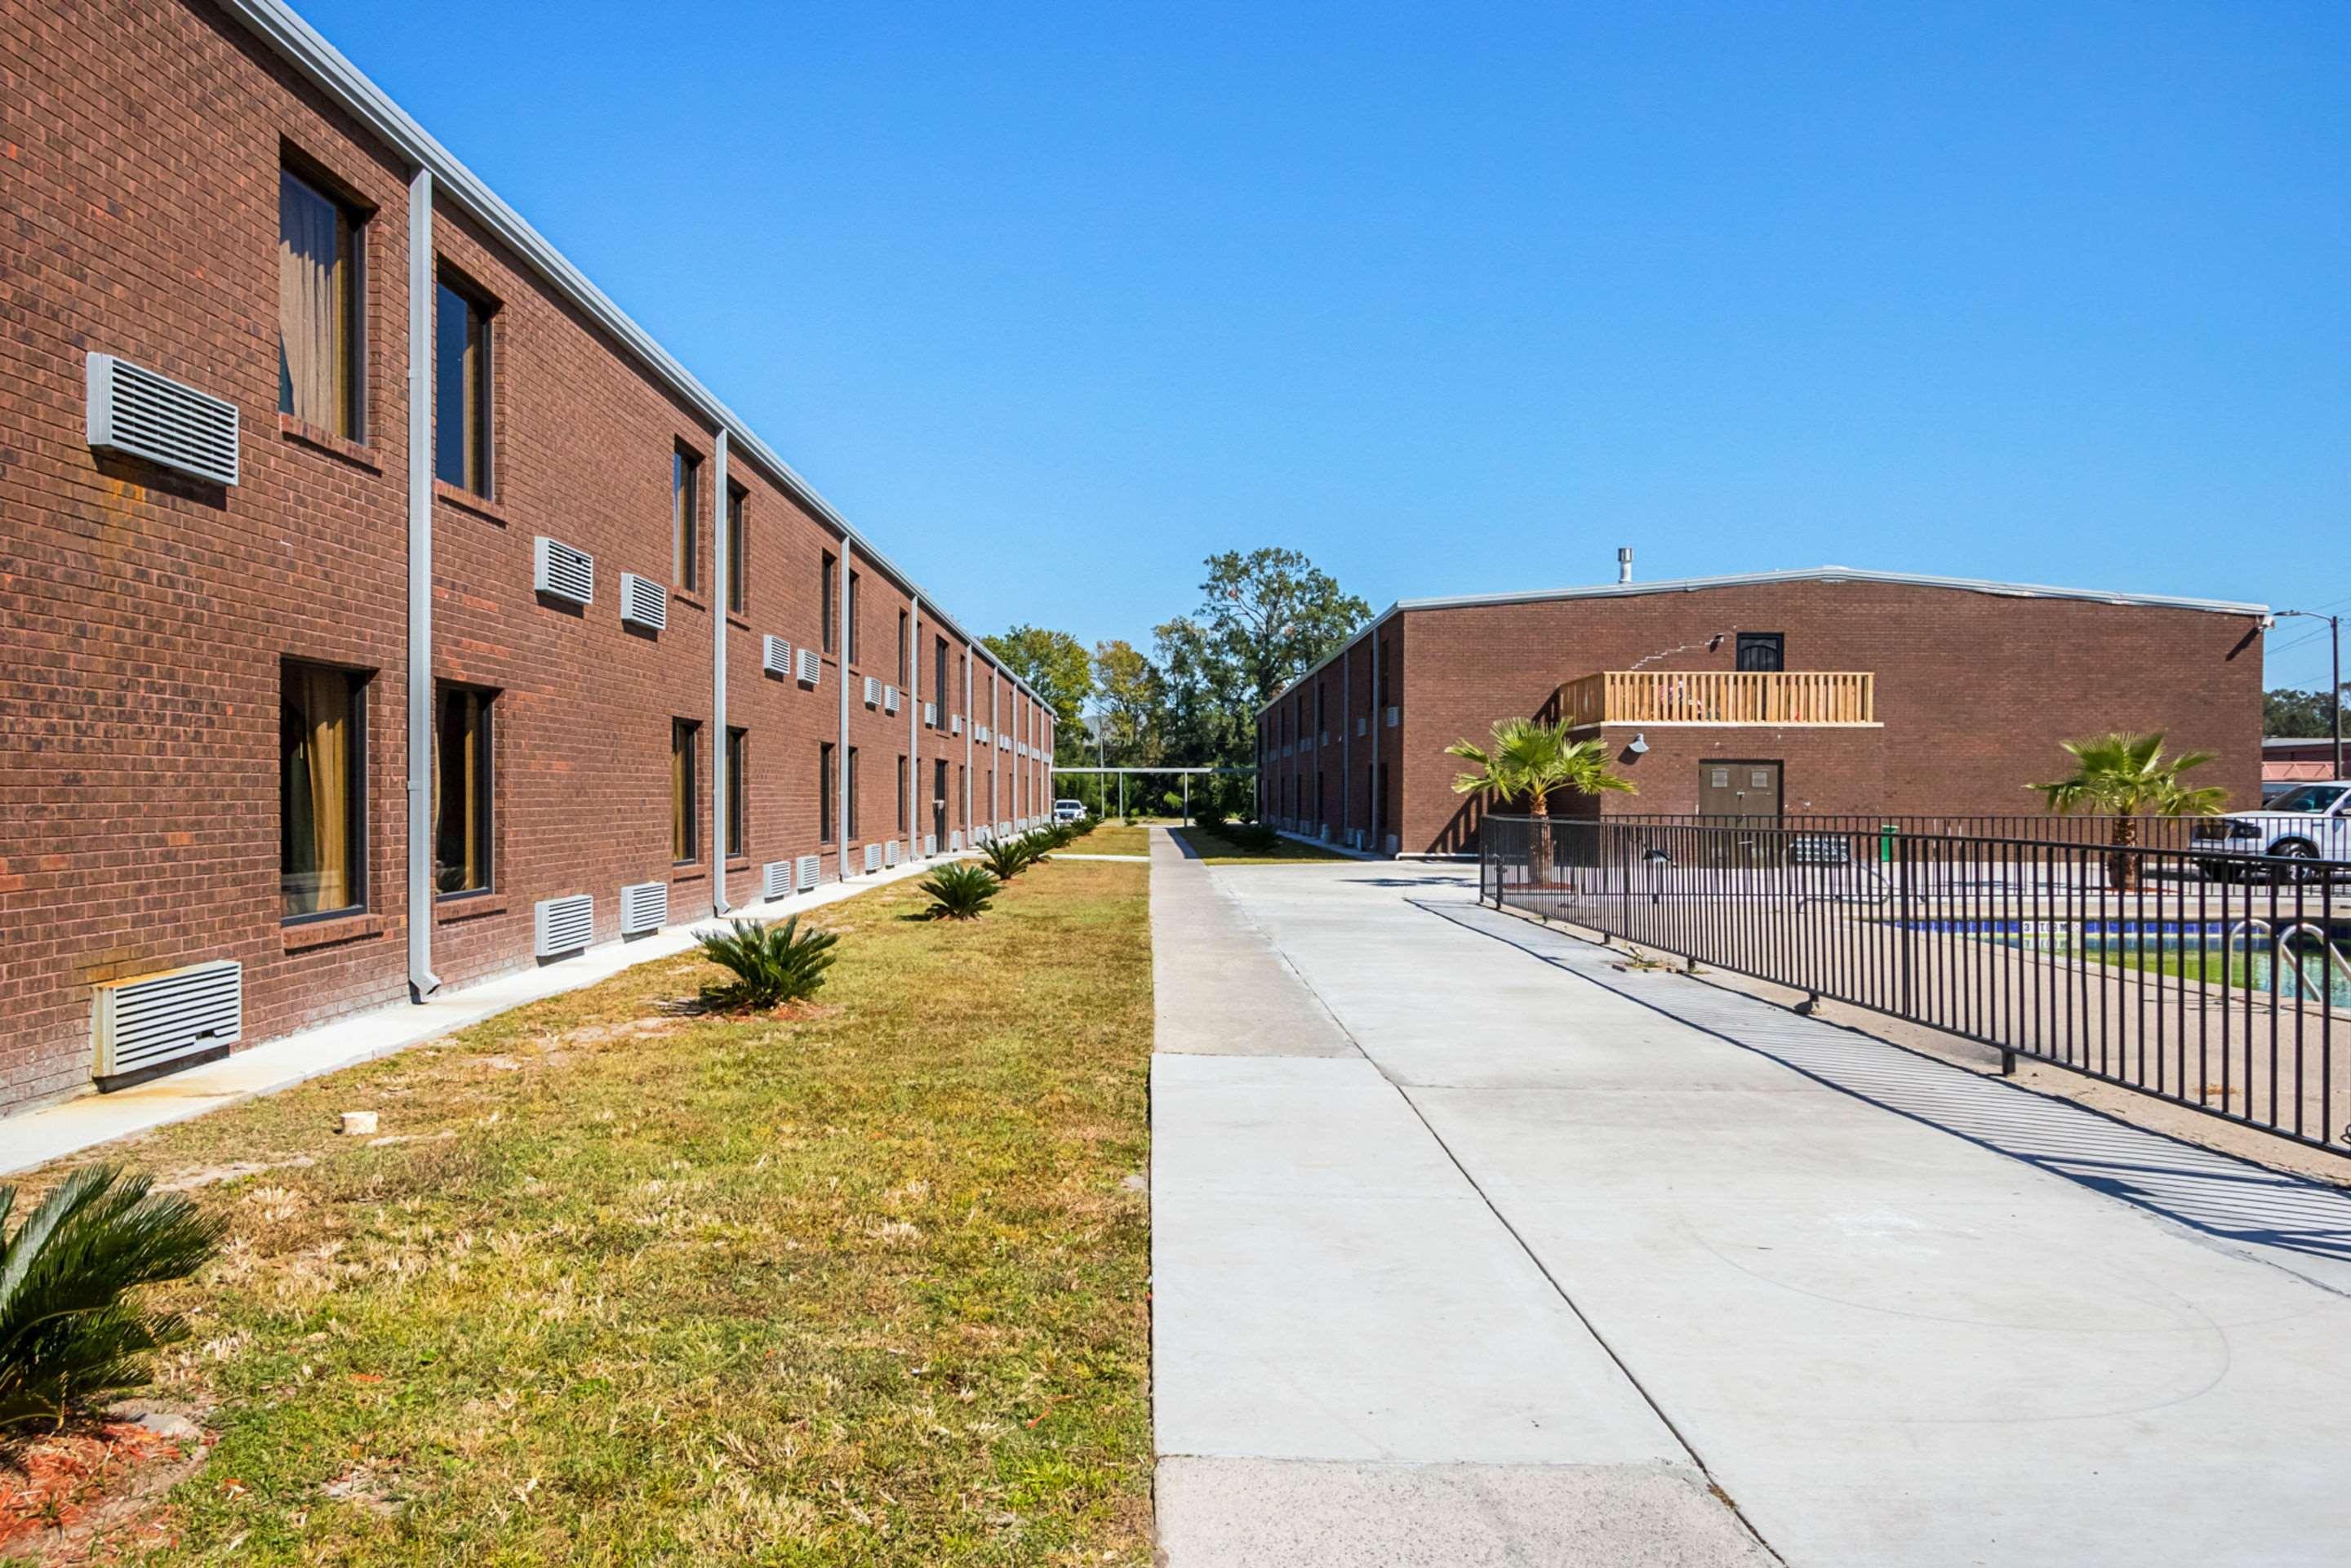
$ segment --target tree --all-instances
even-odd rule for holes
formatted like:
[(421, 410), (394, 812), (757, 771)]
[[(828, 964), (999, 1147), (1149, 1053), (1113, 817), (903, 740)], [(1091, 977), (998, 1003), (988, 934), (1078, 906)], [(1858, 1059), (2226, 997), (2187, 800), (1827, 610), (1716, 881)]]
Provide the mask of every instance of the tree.
[(1341, 645), (1369, 618), (1368, 602), (1342, 591), (1334, 578), (1316, 568), (1302, 553), (1280, 548), (1263, 548), (1248, 553), (1229, 552), (1207, 558), (1202, 605), (1190, 621), (1198, 630), (1201, 657), (1220, 667), (1218, 675), (1254, 710)]
[(2088, 740), (2060, 743), (2075, 762), (2074, 772), (2063, 779), (2028, 787), (2043, 793), (2050, 810), (2068, 814), (2080, 809), (2113, 816), (2112, 842), (2117, 852), (2110, 858), (2109, 886), (2127, 892), (2136, 884), (2136, 857), (2127, 852), (2136, 842), (2138, 816), (2198, 816), (2217, 814), (2226, 805), (2227, 790), (2218, 787), (2194, 787), (2182, 782), (2181, 775), (2215, 759), (2211, 751), (2190, 751), (2168, 758), (2163, 756), (2164, 732), (2142, 735), (2109, 734)]
[(1093, 692), (1092, 663), (1082, 643), (1070, 633), (1024, 624), (982, 638), (984, 644), (1039, 695), (1055, 716), (1057, 741), (1066, 738), (1074, 744), (1081, 738), (1084, 709)]
[(2335, 717), (2327, 706), (2327, 694), (2323, 690), (2305, 691), (2289, 688), (2275, 688), (2263, 693), (2263, 736), (2300, 738), (2330, 737)]
[(1567, 723), (1552, 726), (1522, 717), (1504, 720), (1493, 727), (1491, 751), (1463, 739), (1445, 748), (1447, 754), (1469, 761), (1478, 770), (1458, 774), (1453, 783), (1454, 792), (1505, 804), (1525, 796), (1535, 825), (1534, 873), (1538, 886), (1547, 883), (1553, 860), (1548, 796), (1562, 789), (1594, 796), (1606, 792), (1635, 793), (1636, 786), (1607, 767), (1605, 745), (1598, 739), (1571, 740)]
[(1102, 748), (1113, 766), (1142, 767), (1161, 763), (1161, 723), (1165, 698), (1165, 680), (1151, 661), (1123, 639), (1097, 643), (1093, 657), (1093, 682), (1097, 692)]

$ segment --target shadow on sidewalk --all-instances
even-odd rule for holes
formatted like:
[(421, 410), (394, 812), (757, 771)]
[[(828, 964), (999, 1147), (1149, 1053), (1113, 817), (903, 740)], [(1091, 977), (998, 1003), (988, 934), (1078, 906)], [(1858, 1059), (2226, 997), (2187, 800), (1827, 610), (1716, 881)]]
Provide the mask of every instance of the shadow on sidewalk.
[[(1416, 907), (1510, 946), (1676, 1020), (1781, 1063), (1828, 1087), (2213, 1237), (2351, 1264), (2351, 1193), (2113, 1119), (2103, 1112), (1942, 1062), (1860, 1030), (1806, 1018), (1757, 998), (1685, 981), (1671, 974), (1629, 975), (1614, 969), (1606, 949), (1476, 904), (1413, 900)], [(2302, 1276), (2337, 1293), (2351, 1294), (2351, 1276), (2332, 1270)]]

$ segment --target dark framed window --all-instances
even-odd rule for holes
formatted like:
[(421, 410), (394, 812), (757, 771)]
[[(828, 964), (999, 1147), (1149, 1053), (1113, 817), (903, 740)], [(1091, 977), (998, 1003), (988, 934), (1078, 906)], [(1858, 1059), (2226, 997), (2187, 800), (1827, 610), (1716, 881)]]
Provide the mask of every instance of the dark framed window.
[(747, 489), (731, 484), (728, 487), (726, 520), (727, 609), (737, 614), (747, 614)]
[(488, 892), (494, 885), (493, 789), (494, 692), (444, 684), (436, 692), (434, 775), (434, 887), (437, 894), (446, 896)]
[(853, 746), (848, 748), (847, 757), (845, 812), (848, 837), (853, 841), (862, 838), (859, 804), (860, 764), (860, 749)]
[(908, 828), (909, 759), (904, 753), (897, 756), (896, 788), (896, 830), (903, 834)]
[(697, 796), (699, 723), (687, 719), (674, 719), (672, 741), (672, 796), (673, 816), (672, 850), (674, 862), (683, 865), (699, 859)]
[(673, 452), (674, 580), (677, 587), (691, 592), (698, 588), (699, 524), (699, 498), (701, 485), (701, 458), (681, 446)]
[(935, 727), (944, 728), (948, 725), (947, 643), (944, 638), (936, 638), (935, 642), (935, 674), (933, 695), (935, 704)]
[(434, 434), (435, 475), (441, 481), (486, 498), (492, 494), (492, 319), (496, 308), (476, 294), (444, 277), (436, 287), (434, 327)]
[(726, 854), (730, 858), (739, 858), (747, 854), (747, 730), (731, 726), (726, 731)]
[(831, 743), (820, 743), (819, 768), (820, 841), (830, 843), (834, 841), (838, 794), (838, 780), (835, 764), (835, 746)]
[(898, 632), (896, 652), (896, 684), (902, 688), (907, 687), (911, 656), (911, 631), (909, 612), (901, 609), (898, 615)]
[(369, 676), (360, 671), (289, 662), (281, 668), (281, 890), (283, 918), (292, 921), (344, 914), (364, 907), (366, 890), (364, 695)]
[(829, 654), (837, 652), (837, 610), (836, 589), (839, 563), (837, 558), (829, 551), (821, 555), (820, 591), (821, 633), (821, 647)]
[(970, 809), (970, 796), (967, 765), (958, 764), (956, 769), (956, 808), (958, 827), (968, 830), (969, 825)]
[(1744, 672), (1777, 673), (1784, 669), (1784, 632), (1739, 632), (1736, 643), (1736, 669)]
[(848, 574), (847, 595), (847, 661), (852, 665), (862, 665), (861, 597), (862, 575), (853, 570)]
[(279, 412), (351, 440), (363, 438), (362, 213), (329, 193), (319, 181), (291, 168), (281, 168), (279, 269)]

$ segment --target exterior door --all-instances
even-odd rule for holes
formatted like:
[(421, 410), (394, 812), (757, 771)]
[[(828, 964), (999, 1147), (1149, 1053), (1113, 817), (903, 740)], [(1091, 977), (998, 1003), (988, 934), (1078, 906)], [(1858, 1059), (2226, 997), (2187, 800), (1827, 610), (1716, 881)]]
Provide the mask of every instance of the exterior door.
[[(1778, 761), (1717, 761), (1700, 763), (1698, 810), (1705, 825), (1725, 828), (1776, 826), (1781, 817), (1782, 765)], [(1719, 864), (1757, 864), (1771, 858), (1773, 843), (1770, 836), (1735, 833), (1705, 833), (1708, 862)]]
[(947, 819), (947, 764), (944, 759), (935, 760), (932, 813), (932, 830), (936, 852), (945, 852), (948, 840)]

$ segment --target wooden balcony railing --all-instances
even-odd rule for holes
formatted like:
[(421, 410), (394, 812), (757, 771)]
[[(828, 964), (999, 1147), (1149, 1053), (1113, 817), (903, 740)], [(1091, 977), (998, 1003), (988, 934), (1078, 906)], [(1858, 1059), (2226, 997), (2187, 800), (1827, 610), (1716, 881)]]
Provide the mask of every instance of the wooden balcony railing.
[(1611, 671), (1595, 673), (1560, 687), (1561, 716), (1573, 727), (1624, 724), (1673, 725), (1860, 726), (1874, 724), (1874, 674), (1864, 672)]

